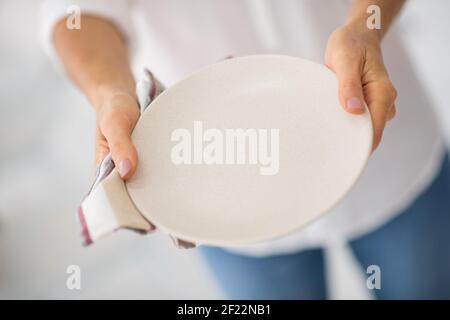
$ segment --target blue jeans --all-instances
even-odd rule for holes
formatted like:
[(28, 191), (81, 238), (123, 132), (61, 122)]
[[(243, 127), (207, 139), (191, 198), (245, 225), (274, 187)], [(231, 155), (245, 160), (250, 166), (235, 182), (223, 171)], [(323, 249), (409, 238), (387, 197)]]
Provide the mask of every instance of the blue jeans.
[[(450, 168), (448, 156), (446, 156), (440, 172), (428, 189), (416, 199), (410, 207), (382, 227), (350, 243), (351, 247), (364, 270), (370, 265), (379, 265), (381, 270), (381, 289), (373, 290), (378, 299), (450, 299)], [(307, 250), (292, 254), (257, 258), (230, 253), (219, 248), (207, 247), (200, 247), (201, 254), (214, 273), (227, 298), (236, 299), (326, 299), (326, 285), (324, 271), (324, 261), (322, 249)]]

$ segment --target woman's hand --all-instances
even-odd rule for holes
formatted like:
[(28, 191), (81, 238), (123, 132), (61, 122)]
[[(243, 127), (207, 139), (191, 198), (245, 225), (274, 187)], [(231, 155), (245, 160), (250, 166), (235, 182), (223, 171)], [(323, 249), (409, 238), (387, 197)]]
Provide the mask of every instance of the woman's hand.
[(139, 110), (135, 90), (135, 82), (130, 68), (126, 38), (116, 26), (110, 20), (97, 16), (83, 15), (83, 29), (73, 30), (66, 27), (65, 19), (60, 20), (55, 28), (53, 37), (56, 49), (68, 74), (82, 90), (95, 108), (97, 118), (95, 162), (97, 166), (110, 151), (113, 159), (121, 178), (128, 179), (135, 171), (138, 160), (136, 150), (131, 141), (131, 133), (139, 117)]
[(367, 104), (372, 120), (374, 133), (373, 144), (373, 151), (379, 145), (386, 122), (392, 119), (396, 114), (395, 102), (397, 94), (395, 89), (390, 80), (385, 66), (383, 61), (382, 54), (379, 43), (380, 37), (375, 30), (358, 30), (358, 28), (351, 25), (346, 25), (339, 28), (332, 33), (328, 41), (325, 57), (326, 65), (335, 72), (339, 83), (339, 99), (341, 104), (346, 111), (355, 114), (362, 114), (364, 111), (364, 103)]
[(139, 117), (139, 107), (135, 96), (126, 92), (117, 90), (107, 90), (99, 104), (96, 108), (97, 118), (96, 138), (95, 147), (95, 162), (97, 166), (110, 151), (119, 174), (124, 179), (131, 177), (136, 169), (138, 160), (137, 152), (131, 140), (131, 133)]

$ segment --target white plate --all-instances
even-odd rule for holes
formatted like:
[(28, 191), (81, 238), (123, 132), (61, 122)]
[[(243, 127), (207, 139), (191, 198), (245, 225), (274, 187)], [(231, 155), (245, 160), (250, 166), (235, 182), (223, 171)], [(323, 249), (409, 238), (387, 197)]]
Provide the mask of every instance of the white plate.
[[(304, 226), (322, 215), (344, 197), (361, 174), (371, 151), (372, 130), (369, 112), (357, 116), (346, 113), (338, 103), (336, 76), (324, 66), (302, 59), (284, 56), (258, 55), (227, 60), (202, 69), (163, 92), (142, 116), (133, 132), (133, 140), (138, 151), (140, 162), (135, 176), (127, 182), (128, 192), (136, 207), (158, 228), (182, 239), (196, 243), (226, 246), (251, 243), (285, 235)], [(276, 175), (276, 149), (272, 150), (272, 174), (262, 174), (261, 158), (257, 157), (257, 164), (250, 163), (251, 142), (245, 145), (244, 164), (205, 164), (205, 159), (197, 158), (198, 164), (175, 164), (172, 158), (173, 147), (179, 143), (171, 139), (173, 133), (186, 128), (194, 138), (194, 123), (202, 121), (203, 129), (216, 138), (227, 135), (227, 129), (250, 129), (247, 133), (256, 135), (258, 143), (251, 144), (259, 150), (264, 150), (264, 132), (274, 134), (271, 144), (275, 147), (277, 129), (279, 134), (279, 165)], [(197, 141), (195, 146), (208, 146)], [(193, 142), (191, 151), (195, 152)], [(225, 141), (224, 147), (230, 144)]]

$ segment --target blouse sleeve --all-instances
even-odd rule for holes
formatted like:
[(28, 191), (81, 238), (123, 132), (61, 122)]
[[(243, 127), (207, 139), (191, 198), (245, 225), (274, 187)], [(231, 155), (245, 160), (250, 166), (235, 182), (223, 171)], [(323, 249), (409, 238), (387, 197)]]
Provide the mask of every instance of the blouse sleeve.
[(54, 48), (53, 37), (53, 31), (55, 26), (60, 20), (69, 18), (77, 10), (81, 11), (80, 28), (83, 28), (82, 14), (86, 14), (98, 16), (108, 20), (116, 25), (123, 35), (125, 39), (129, 40), (133, 34), (133, 29), (131, 21), (131, 8), (133, 1), (126, 0), (45, 0), (40, 9), (40, 34), (41, 40), (44, 50), (53, 62), (59, 66), (59, 60)]

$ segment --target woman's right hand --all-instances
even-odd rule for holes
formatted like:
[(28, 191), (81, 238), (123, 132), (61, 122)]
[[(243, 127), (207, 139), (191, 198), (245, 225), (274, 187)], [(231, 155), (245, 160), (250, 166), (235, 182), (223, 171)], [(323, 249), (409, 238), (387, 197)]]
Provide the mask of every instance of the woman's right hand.
[(127, 179), (133, 175), (136, 169), (138, 161), (138, 157), (137, 152), (131, 140), (131, 134), (138, 119), (140, 114), (137, 100), (134, 94), (119, 90), (109, 89), (103, 94), (101, 99), (96, 107), (96, 130), (95, 153), (95, 162), (96, 168), (110, 151), (119, 175), (124, 179)]

